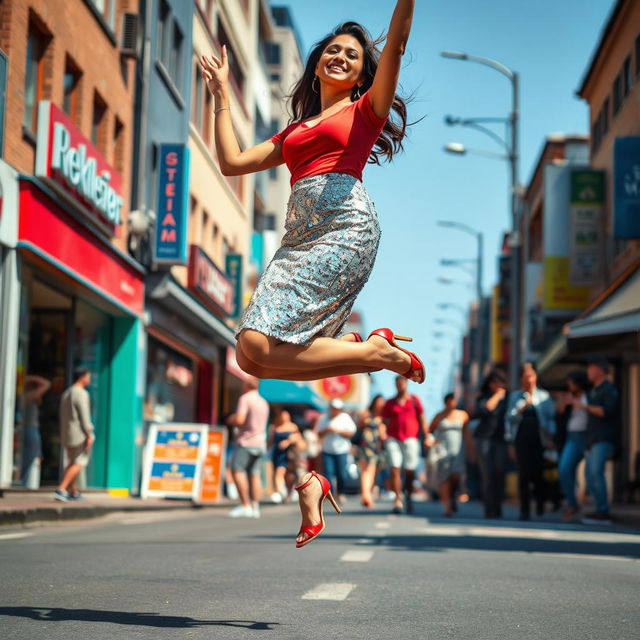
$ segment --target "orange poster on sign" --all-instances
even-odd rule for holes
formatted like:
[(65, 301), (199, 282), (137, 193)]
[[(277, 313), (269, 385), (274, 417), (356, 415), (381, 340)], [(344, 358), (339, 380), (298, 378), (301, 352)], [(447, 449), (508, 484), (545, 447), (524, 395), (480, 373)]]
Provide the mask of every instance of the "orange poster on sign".
[(202, 477), (200, 498), (200, 502), (218, 502), (221, 496), (222, 490), (222, 481), (224, 476), (225, 470), (226, 438), (227, 432), (225, 428), (210, 428), (208, 435), (208, 439), (205, 458), (202, 468)]

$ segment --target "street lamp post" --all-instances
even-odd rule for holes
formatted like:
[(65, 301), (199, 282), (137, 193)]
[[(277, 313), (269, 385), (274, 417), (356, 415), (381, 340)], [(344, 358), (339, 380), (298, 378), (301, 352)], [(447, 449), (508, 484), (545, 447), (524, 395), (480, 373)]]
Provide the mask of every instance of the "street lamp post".
[(482, 330), (482, 325), (480, 315), (483, 297), (482, 288), (483, 258), (483, 233), (476, 230), (465, 224), (452, 221), (437, 221), (438, 226), (457, 229), (475, 237), (477, 244), (476, 271), (475, 285), (478, 302), (475, 353), (475, 358), (478, 364), (478, 387), (481, 373), (483, 356), (482, 346), (483, 337)]
[[(460, 52), (443, 51), (441, 55), (448, 58), (475, 62), (493, 68), (505, 76), (510, 80), (512, 88), (512, 110), (509, 118), (511, 133), (507, 158), (510, 164), (511, 174), (511, 215), (512, 229), (510, 247), (511, 254), (512, 278), (510, 307), (511, 323), (511, 349), (509, 366), (511, 383), (514, 389), (517, 385), (517, 372), (519, 367), (521, 346), (520, 327), (520, 299), (519, 290), (520, 268), (519, 209), (519, 182), (518, 178), (519, 152), (518, 137), (519, 119), (519, 74), (496, 60)], [(489, 132), (483, 127), (477, 126), (478, 119), (459, 121), (449, 117), (447, 124), (465, 124)], [(464, 146), (457, 143), (453, 143), (444, 148), (451, 153), (463, 154), (469, 151)], [(481, 152), (485, 155), (498, 155)], [(494, 119), (485, 119), (489, 121)]]

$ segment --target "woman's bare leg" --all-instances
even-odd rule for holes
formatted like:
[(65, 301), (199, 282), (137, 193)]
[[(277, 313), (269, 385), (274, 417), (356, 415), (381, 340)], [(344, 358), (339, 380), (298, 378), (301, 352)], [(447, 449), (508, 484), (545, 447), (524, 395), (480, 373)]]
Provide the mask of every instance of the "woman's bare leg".
[(262, 367), (248, 358), (244, 352), (239, 342), (236, 348), (236, 356), (239, 366), (248, 374), (264, 379), (277, 379), (297, 381), (307, 381), (321, 379), (331, 377), (338, 375), (347, 375), (359, 373), (368, 373), (380, 371), (380, 368), (372, 368), (359, 367), (353, 368), (335, 367), (331, 367), (310, 372), (303, 372), (296, 370), (275, 369), (270, 367)]
[(280, 342), (276, 339), (251, 329), (244, 329), (240, 335), (238, 342), (243, 352), (250, 360), (263, 367), (278, 370), (316, 371), (333, 367), (339, 368), (357, 367), (386, 369), (399, 373), (404, 373), (410, 365), (410, 359), (408, 355), (392, 346), (380, 336), (373, 336), (365, 342), (359, 343), (323, 337), (316, 338), (308, 346), (303, 346)]

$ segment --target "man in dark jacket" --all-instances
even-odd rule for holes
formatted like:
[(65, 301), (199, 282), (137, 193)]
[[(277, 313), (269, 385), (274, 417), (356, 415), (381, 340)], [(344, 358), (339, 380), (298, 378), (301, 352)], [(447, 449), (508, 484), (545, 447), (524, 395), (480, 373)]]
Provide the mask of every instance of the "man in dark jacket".
[(610, 523), (607, 485), (605, 474), (605, 462), (612, 456), (619, 438), (620, 423), (619, 412), (619, 394), (617, 389), (609, 379), (609, 363), (604, 357), (593, 357), (588, 360), (587, 375), (593, 386), (588, 395), (588, 401), (584, 408), (587, 412), (587, 445), (586, 472), (588, 488), (596, 503), (596, 511), (586, 516), (582, 521), (586, 524), (603, 524)]

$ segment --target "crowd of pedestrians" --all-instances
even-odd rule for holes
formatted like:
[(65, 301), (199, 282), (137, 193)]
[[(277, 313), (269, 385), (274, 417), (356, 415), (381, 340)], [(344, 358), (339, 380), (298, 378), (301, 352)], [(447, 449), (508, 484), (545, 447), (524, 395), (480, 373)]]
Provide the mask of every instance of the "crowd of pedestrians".
[[(446, 394), (443, 407), (428, 424), (420, 398), (409, 391), (406, 378), (396, 377), (396, 394), (388, 399), (376, 394), (366, 410), (350, 414), (341, 400), (335, 398), (313, 424), (297, 424), (285, 407), (271, 406), (258, 393), (258, 380), (248, 379), (235, 413), (227, 420), (235, 435), (226, 494), (240, 502), (229, 514), (234, 517), (260, 517), (259, 504), (263, 483), (271, 488), (270, 499), (274, 504), (298, 499), (294, 488), (305, 473), (314, 469), (326, 475), (338, 502), (344, 503), (347, 491), (356, 492), (358, 479), (362, 507), (370, 508), (381, 495), (392, 501), (392, 513), (413, 513), (413, 494), (421, 487), (441, 502), (444, 516), (453, 517), (459, 500), (465, 500), (469, 465), (479, 469), (478, 495), (482, 498), (485, 518), (502, 518), (507, 472), (516, 471), (520, 520), (543, 516), (548, 501), (558, 510), (564, 498), (566, 504), (562, 517), (567, 522), (580, 517), (580, 502), (588, 491), (596, 508), (582, 519), (589, 522), (605, 523), (610, 519), (605, 464), (615, 453), (619, 435), (618, 392), (609, 377), (609, 363), (602, 358), (592, 358), (586, 368), (570, 372), (566, 379), (566, 392), (552, 394), (540, 386), (534, 363), (522, 364), (519, 388), (509, 392), (505, 373), (496, 368), (487, 374), (471, 415), (460, 408), (454, 393)], [(584, 459), (586, 482), (580, 482), (578, 471)]]

